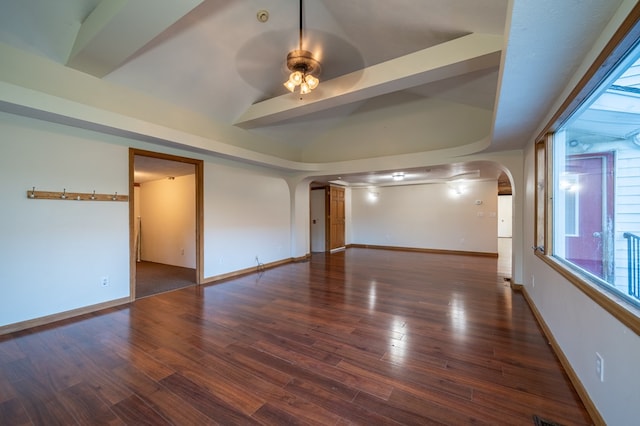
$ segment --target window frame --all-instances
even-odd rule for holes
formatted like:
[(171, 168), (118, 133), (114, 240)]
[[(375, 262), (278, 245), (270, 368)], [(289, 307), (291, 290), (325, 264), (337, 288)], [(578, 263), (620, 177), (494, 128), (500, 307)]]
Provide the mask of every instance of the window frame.
[(548, 154), (551, 141), (551, 133), (549, 133), (535, 143), (535, 183), (536, 187), (534, 193), (535, 214), (534, 227), (534, 238), (535, 240), (533, 248), (536, 254), (542, 254), (546, 255), (550, 253), (549, 224), (549, 208), (548, 183), (549, 179), (548, 162)]
[(640, 309), (613, 293), (605, 290), (588, 275), (573, 267), (567, 262), (553, 256), (552, 238), (553, 202), (553, 135), (581, 106), (600, 86), (603, 81), (640, 39), (640, 4), (636, 4), (629, 14), (579, 82), (562, 104), (536, 139), (534, 146), (535, 173), (534, 208), (534, 242), (533, 249), (535, 255), (638, 335), (640, 335)]

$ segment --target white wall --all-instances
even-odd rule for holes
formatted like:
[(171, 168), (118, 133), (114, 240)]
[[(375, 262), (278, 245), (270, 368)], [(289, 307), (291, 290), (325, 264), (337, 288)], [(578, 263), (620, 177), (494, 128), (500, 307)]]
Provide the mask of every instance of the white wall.
[[(616, 319), (571, 283), (535, 256), (531, 250), (525, 250), (524, 274), (525, 278), (525, 289), (540, 312), (568, 360), (599, 411), (608, 424), (615, 425), (637, 424), (636, 408), (640, 403), (640, 369), (636, 368), (640, 354), (640, 337)], [(534, 199), (533, 192), (534, 184), (533, 145), (526, 154), (525, 172), (528, 189), (525, 210), (525, 223), (534, 224)], [(604, 358), (604, 382), (600, 382), (595, 372), (596, 351)], [(534, 244), (533, 225), (525, 227), (525, 243)]]
[(345, 188), (345, 243), (347, 246), (353, 243), (353, 225), (352, 221), (353, 219), (352, 204), (352, 200), (353, 194), (351, 188)]
[(310, 197), (311, 209), (311, 252), (324, 252), (326, 249), (326, 226), (325, 193), (325, 189), (316, 189), (311, 191)]
[(306, 178), (301, 179), (299, 176), (287, 179), (287, 183), (291, 199), (290, 202), (290, 213), (291, 217), (290, 228), (290, 257), (294, 259), (300, 259), (310, 254), (310, 201), (310, 194), (309, 185), (312, 179)]
[[(640, 404), (640, 371), (637, 367), (640, 350), (640, 337), (545, 263), (536, 257), (530, 247), (534, 245), (533, 225), (534, 221), (534, 141), (530, 141), (525, 152), (524, 171), (525, 184), (523, 240), (523, 281), (525, 289), (541, 315), (606, 424), (613, 425), (638, 425), (637, 408)], [(596, 58), (636, 2), (624, 1), (616, 16), (612, 19), (605, 30), (548, 113), (548, 117), (540, 125), (539, 131), (549, 121)], [(597, 351), (604, 359), (604, 381), (600, 382), (595, 371)]]
[(142, 183), (140, 187), (140, 210), (142, 235), (141, 254), (142, 260), (189, 268), (196, 268), (196, 218), (195, 175), (178, 176), (174, 180), (164, 179)]
[[(205, 163), (204, 172), (204, 257), (204, 274), (205, 278), (257, 266), (255, 256), (262, 263), (266, 263), (291, 258), (291, 207), (289, 187), (283, 178), (269, 175), (247, 168), (234, 167), (222, 161), (216, 163), (210, 162)], [(307, 208), (306, 222), (309, 217)]]
[[(0, 327), (102, 303), (128, 298), (130, 293), (129, 248), (129, 204), (125, 202), (85, 202), (28, 199), (25, 192), (35, 185), (37, 190), (109, 193), (128, 194), (128, 146), (204, 160), (204, 274), (206, 278), (255, 266), (255, 255), (264, 263), (291, 258), (291, 199), (286, 179), (264, 169), (211, 157), (8, 114), (0, 113), (0, 192), (3, 196), (0, 211), (0, 260)], [(103, 288), (100, 281), (105, 275), (111, 283)]]
[[(2, 241), (0, 245), (0, 326), (88, 306), (129, 296), (129, 241), (128, 202), (61, 201), (55, 200), (31, 200), (26, 197), (26, 190), (35, 186), (36, 190), (51, 191), (86, 192), (128, 194), (128, 152), (126, 147), (106, 143), (100, 140), (87, 140), (89, 132), (0, 113), (0, 151), (0, 193), (2, 197), (0, 212), (0, 233)], [(110, 284), (104, 288), (100, 282), (102, 276), (108, 276)]]
[[(352, 219), (352, 243), (374, 245), (497, 253), (497, 181), (466, 183), (462, 194), (454, 194), (454, 187), (447, 184), (434, 184), (382, 187), (373, 189), (351, 188)], [(370, 191), (378, 194), (376, 199), (370, 198)], [(476, 205), (476, 200), (480, 200), (482, 204)]]
[[(492, 109), (488, 108), (475, 107), (434, 97), (423, 97), (403, 91), (386, 95), (384, 100), (374, 98), (351, 114), (349, 120), (342, 120), (333, 128), (303, 145), (302, 160), (312, 162), (328, 162), (387, 156), (391, 155), (416, 153), (460, 146), (475, 142), (487, 136), (490, 132)], [(387, 106), (381, 107), (376, 102), (386, 103), (392, 96), (396, 101), (392, 107)], [(460, 125), (460, 117), (464, 117), (464, 125)], [(394, 143), (389, 143), (389, 138), (393, 138)]]

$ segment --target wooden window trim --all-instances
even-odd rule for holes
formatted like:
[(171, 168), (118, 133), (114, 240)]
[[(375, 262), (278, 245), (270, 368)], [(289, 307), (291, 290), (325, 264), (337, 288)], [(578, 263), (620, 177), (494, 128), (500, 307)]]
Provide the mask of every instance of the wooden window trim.
[[(550, 137), (545, 136), (544, 138), (536, 142), (534, 156), (535, 167), (534, 178), (536, 186), (534, 192), (534, 210), (535, 214), (534, 225), (534, 244), (533, 248), (536, 254), (549, 254), (549, 248), (550, 244), (549, 237), (549, 194), (548, 153), (549, 141)], [(538, 220), (538, 216), (541, 212), (543, 215), (542, 221)], [(542, 224), (543, 230), (539, 229)]]
[(613, 316), (640, 336), (640, 309), (602, 288), (587, 276), (571, 268), (552, 256), (551, 238), (552, 190), (550, 183), (550, 177), (552, 172), (550, 135), (563, 124), (600, 85), (602, 81), (608, 74), (640, 39), (640, 3), (637, 3), (591, 66), (536, 139), (534, 151), (535, 163), (535, 183), (538, 184), (538, 150), (541, 142), (545, 150), (544, 181), (544, 196), (546, 204), (544, 211), (545, 217), (543, 222), (545, 227), (543, 250), (535, 249), (539, 244), (537, 227), (538, 219), (538, 188), (534, 193), (534, 252), (536, 256), (561, 275)]

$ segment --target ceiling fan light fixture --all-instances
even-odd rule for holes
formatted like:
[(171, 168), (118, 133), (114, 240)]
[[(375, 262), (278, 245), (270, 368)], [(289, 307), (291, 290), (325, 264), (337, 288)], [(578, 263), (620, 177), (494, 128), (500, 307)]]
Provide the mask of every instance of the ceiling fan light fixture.
[(300, 0), (299, 11), (299, 49), (288, 52), (286, 64), (291, 73), (288, 80), (283, 84), (289, 91), (294, 92), (296, 87), (300, 86), (300, 95), (307, 94), (319, 86), (319, 80), (317, 76), (320, 74), (320, 64), (313, 56), (311, 52), (302, 49), (303, 31), (303, 7), (302, 0)]
[(303, 79), (303, 74), (299, 71), (294, 71), (290, 76), (290, 81), (292, 81), (295, 85), (299, 85), (302, 83)]
[(311, 90), (315, 89), (318, 85), (319, 83), (319, 79), (312, 75), (307, 75), (305, 78), (305, 80)]
[(287, 67), (291, 72), (289, 79), (283, 84), (289, 91), (294, 92), (296, 87), (300, 86), (300, 93), (305, 94), (309, 93), (318, 86), (319, 80), (316, 76), (320, 71), (320, 64), (313, 56), (311, 52), (299, 49), (290, 52), (287, 56)]
[(284, 85), (289, 91), (293, 92), (295, 89), (296, 88), (296, 84), (290, 79), (284, 83)]

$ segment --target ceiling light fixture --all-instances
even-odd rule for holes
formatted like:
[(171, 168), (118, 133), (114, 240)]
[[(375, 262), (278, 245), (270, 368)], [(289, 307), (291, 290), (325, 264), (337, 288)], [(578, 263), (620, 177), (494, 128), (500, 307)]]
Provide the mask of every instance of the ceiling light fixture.
[(303, 9), (302, 0), (300, 0), (299, 7), (299, 48), (288, 53), (286, 64), (291, 73), (288, 80), (283, 84), (289, 91), (294, 92), (296, 87), (300, 86), (300, 94), (303, 95), (309, 93), (318, 86), (319, 82), (318, 76), (321, 68), (320, 63), (313, 57), (312, 53), (302, 48), (303, 30)]
[(403, 172), (396, 172), (392, 174), (392, 179), (395, 181), (403, 181), (405, 176)]

